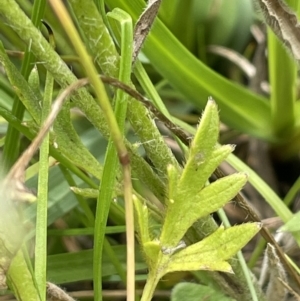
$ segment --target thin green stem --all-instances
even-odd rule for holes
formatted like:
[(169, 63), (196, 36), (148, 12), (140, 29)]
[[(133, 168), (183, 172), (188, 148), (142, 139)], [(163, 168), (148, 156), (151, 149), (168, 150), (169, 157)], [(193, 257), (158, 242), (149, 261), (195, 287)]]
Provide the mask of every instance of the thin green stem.
[[(49, 169), (48, 165), (49, 155), (49, 132), (45, 136), (40, 148), (40, 155), (39, 166), (40, 168), (38, 178), (38, 196), (36, 220), (36, 231), (35, 254), (35, 277), (37, 285), (42, 301), (46, 301), (46, 289), (47, 253), (47, 215), (48, 193), (48, 185)], [(52, 95), (54, 80), (51, 74), (47, 72), (45, 85), (44, 98), (42, 106), (42, 113), (41, 122), (43, 123), (46, 119), (51, 109)]]
[[(99, 191), (96, 215), (96, 220), (94, 242), (94, 284), (95, 300), (102, 300), (102, 287), (101, 283), (102, 275), (102, 250), (103, 246), (108, 247), (105, 237), (105, 229), (112, 197), (114, 190), (114, 185), (118, 168), (118, 159), (116, 149), (111, 135), (108, 145), (105, 160), (102, 180), (100, 184)], [(121, 42), (121, 57), (119, 75), (119, 80), (126, 83), (130, 82), (132, 46), (133, 35), (132, 21), (129, 15), (120, 11), (116, 11), (110, 15), (119, 22), (122, 37)], [(127, 273), (129, 273), (127, 277), (127, 294), (134, 297), (135, 272), (134, 249), (134, 227), (133, 214), (131, 208), (132, 204), (128, 205), (131, 201), (131, 179), (129, 179), (129, 188), (125, 183), (125, 168), (124, 171), (124, 190), (130, 189), (129, 196), (125, 197), (125, 205), (127, 236)], [(118, 90), (116, 95), (115, 114), (121, 131), (124, 132), (125, 119), (127, 108), (127, 100), (128, 96), (122, 91)], [(121, 278), (125, 280), (121, 269), (119, 268)], [(126, 300), (131, 300), (130, 297)]]
[(288, 192), (283, 201), (286, 206), (289, 206), (292, 202), (294, 199), (296, 195), (300, 190), (300, 177), (298, 177), (298, 178), (294, 183), (293, 185)]

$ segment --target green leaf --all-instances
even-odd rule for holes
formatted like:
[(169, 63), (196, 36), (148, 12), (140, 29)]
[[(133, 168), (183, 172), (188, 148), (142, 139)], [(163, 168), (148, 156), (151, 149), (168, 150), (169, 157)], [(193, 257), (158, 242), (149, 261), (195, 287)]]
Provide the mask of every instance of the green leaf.
[(4, 48), (0, 40), (0, 61), (4, 68), (11, 84), (14, 90), (30, 114), (36, 123), (40, 125), (41, 113), (41, 109), (40, 104), (42, 100), (41, 94), (36, 94), (34, 90), (30, 87), (28, 83), (17, 69), (10, 60), (7, 55)]
[(206, 183), (213, 172), (228, 156), (233, 150), (233, 147), (230, 145), (225, 145), (220, 147), (217, 147), (208, 154), (204, 155), (202, 152), (196, 153), (194, 157), (189, 158), (188, 162), (185, 167), (177, 188), (177, 195), (171, 197), (180, 199), (181, 196), (184, 196), (184, 199), (189, 199), (194, 198), (195, 194), (199, 193)]
[(138, 226), (137, 228), (138, 228), (139, 237), (142, 247), (146, 243), (150, 241), (149, 227), (148, 214), (148, 209), (146, 205), (147, 204), (142, 204), (142, 203), (134, 194), (133, 199), (133, 200), (135, 211), (135, 219)]
[(13, 198), (16, 194), (16, 188), (14, 183), (4, 183), (2, 182), (0, 188), (0, 246), (0, 289), (5, 288), (6, 284), (6, 274), (11, 262), (16, 254), (20, 249), (23, 243), (26, 232), (24, 221), (22, 213), (22, 205), (18, 199), (14, 200)]
[(233, 197), (234, 197), (246, 182), (247, 178), (245, 174), (240, 174), (225, 178), (205, 188), (203, 188), (208, 181), (209, 177), (218, 166), (232, 151), (232, 146), (228, 145), (219, 147), (217, 145), (219, 126), (219, 122), (217, 106), (213, 100), (209, 100), (202, 117), (194, 139), (191, 145), (188, 160), (178, 181), (178, 174), (175, 168), (171, 167), (168, 168), (169, 180), (169, 186), (168, 205), (165, 219), (160, 239), (162, 246), (168, 248), (175, 248), (190, 226), (200, 218), (205, 216), (215, 211), (221, 207)]
[(211, 152), (216, 145), (219, 133), (219, 122), (218, 109), (216, 104), (214, 100), (209, 99), (207, 103), (204, 111), (201, 118), (197, 131), (190, 148), (190, 156), (192, 157), (196, 156), (200, 152), (202, 152), (205, 159), (206, 154)]
[(31, 88), (36, 95), (37, 96), (41, 94), (40, 89), (40, 80), (38, 71), (37, 66), (34, 66), (34, 67), (31, 71), (28, 79), (28, 83)]
[(81, 140), (75, 130), (72, 123), (70, 115), (70, 102), (66, 101), (61, 111), (58, 115), (54, 125), (54, 133), (52, 138), (57, 145), (57, 150), (68, 158), (70, 158), (75, 165), (90, 173), (94, 176), (99, 179), (101, 178), (102, 168), (98, 161), (83, 144)]
[(28, 268), (24, 256), (20, 250), (15, 257), (10, 267), (9, 272), (9, 280), (12, 287), (16, 296), (19, 301), (36, 301), (40, 300), (40, 298), (33, 279), (33, 276)]
[(89, 188), (70, 187), (71, 190), (76, 194), (82, 196), (86, 198), (97, 198), (98, 194), (98, 190), (97, 189)]
[[(86, 38), (86, 42), (92, 53), (94, 57), (95, 62), (101, 69), (103, 73), (117, 78), (119, 71), (120, 57), (116, 49), (115, 45), (111, 36), (108, 31), (100, 14), (96, 6), (94, 1), (90, 0), (70, 0), (69, 2), (77, 19), (79, 25), (82, 31)], [(97, 26), (93, 26), (94, 23)]]
[(166, 201), (166, 204), (167, 202), (168, 206), (172, 206), (173, 201), (173, 196), (175, 196), (177, 192), (178, 187), (179, 175), (178, 169), (172, 165), (169, 165), (167, 170), (168, 174), (168, 197)]
[(225, 229), (221, 226), (219, 229), (209, 236), (201, 241), (186, 248), (174, 254), (165, 270), (166, 273), (177, 271), (194, 270), (214, 270), (232, 272), (230, 265), (226, 261), (238, 252), (260, 229), (261, 225), (257, 223), (249, 223)]
[(155, 241), (150, 241), (144, 244), (143, 247), (144, 252), (146, 256), (146, 259), (149, 270), (154, 269), (155, 269), (155, 264), (159, 255), (161, 248), (160, 244), (158, 240), (153, 240)]
[[(73, 127), (70, 117), (70, 107), (69, 102), (66, 102), (58, 116), (54, 126), (55, 132), (52, 136), (52, 143), (55, 142), (58, 146), (58, 150), (64, 154), (67, 157), (71, 158), (74, 163), (98, 178), (101, 178), (101, 170), (102, 168), (98, 161), (94, 158), (82, 143)], [(37, 124), (40, 124), (41, 109), (40, 105), (42, 97), (35, 86), (35, 90), (32, 89), (16, 68), (10, 61), (4, 50), (2, 44), (0, 44), (0, 62), (3, 64), (8, 75), (11, 83), (19, 97)], [(34, 74), (34, 68), (31, 75), (32, 81)]]
[[(53, 76), (58, 84), (62, 87), (67, 87), (77, 79), (70, 69), (42, 35), (40, 31), (33, 25), (25, 14), (15, 2), (12, 2), (8, 5), (0, 6), (0, 14), (5, 15), (5, 19), (8, 23), (26, 44), (31, 44), (31, 49), (38, 61), (42, 61), (44, 66)], [(89, 120), (101, 133), (105, 138), (109, 138), (109, 130), (104, 116), (99, 106), (94, 100), (91, 94), (84, 87), (71, 96), (75, 105), (87, 116)], [(154, 192), (156, 196), (163, 196), (163, 183), (146, 162), (133, 148), (131, 144), (126, 141), (126, 146), (130, 154), (133, 176), (138, 177), (144, 183)], [(147, 109), (140, 105), (144, 112), (138, 111), (136, 116), (143, 116), (147, 119)], [(157, 136), (160, 137), (161, 141), (166, 149), (171, 153), (170, 149), (165, 144), (163, 137), (157, 131)], [(148, 123), (153, 125), (152, 119), (148, 118)], [(156, 148), (152, 153), (159, 153)], [(154, 138), (145, 137), (147, 141)], [(152, 133), (152, 127), (147, 131)], [(24, 29), (24, 24), (26, 24), (26, 32)], [(137, 102), (131, 106), (136, 106)]]
[[(180, 180), (178, 191), (188, 187), (190, 188), (190, 194), (193, 195), (199, 191), (204, 185), (210, 175), (224, 158), (220, 158), (220, 162), (212, 160), (212, 154), (216, 146), (219, 132), (219, 120), (217, 106), (213, 100), (209, 100), (206, 106), (198, 127), (196, 134), (191, 144), (189, 156)], [(191, 181), (195, 182), (195, 177), (197, 177), (197, 184), (191, 186)], [(204, 171), (207, 164), (211, 167), (205, 173)]]
[(238, 173), (220, 179), (206, 187), (192, 199), (185, 199), (184, 194), (180, 194), (181, 201), (174, 200), (174, 203), (169, 205), (160, 240), (163, 246), (169, 247), (170, 246), (176, 246), (179, 241), (184, 235), (188, 229), (195, 222), (199, 219), (215, 211), (224, 205), (236, 195), (247, 181), (247, 176), (243, 173)]
[[(93, 250), (85, 250), (81, 251), (72, 253), (65, 253), (53, 255), (48, 256), (47, 261), (47, 279), (52, 282), (59, 284), (85, 280), (93, 280)], [(110, 261), (108, 255), (104, 253), (103, 255), (102, 274), (103, 277), (111, 276), (117, 274), (116, 269)], [(125, 267), (126, 259), (126, 245), (119, 245), (112, 248), (114, 252), (117, 257), (122, 263)], [(136, 271), (140, 271), (146, 268), (139, 251), (136, 249), (136, 266), (135, 264)]]
[[(268, 58), (269, 76), (270, 84), (272, 88), (272, 92), (270, 98), (272, 120), (272, 128), (277, 135), (285, 139), (292, 133), (295, 123), (295, 108), (294, 108), (297, 98), (297, 66), (288, 52), (284, 48), (283, 43), (276, 37), (274, 33), (268, 30), (268, 49), (269, 53)], [(280, 72), (284, 68), (285, 72)]]
[(300, 212), (298, 212), (294, 214), (293, 217), (280, 228), (279, 231), (286, 232), (296, 232), (300, 231)]
[[(212, 95), (219, 105), (222, 120), (230, 126), (240, 130), (271, 141), (276, 139), (274, 136), (270, 126), (271, 122), (270, 105), (265, 98), (254, 94), (245, 88), (229, 81), (208, 67), (185, 48), (167, 28), (158, 17), (143, 47), (143, 51), (150, 60), (152, 64), (158, 71), (173, 87), (179, 91), (197, 107), (202, 109), (208, 96)], [(110, 9), (118, 7), (129, 12), (134, 20), (138, 18), (145, 5), (144, 1), (138, 0), (127, 1), (107, 0), (106, 3)]]
[(187, 283), (183, 282), (185, 283), (180, 283), (176, 285), (172, 291), (171, 297), (171, 301), (180, 301), (184, 300), (195, 301), (203, 300), (210, 301), (216, 300), (221, 301), (234, 301), (234, 299), (225, 296), (219, 292), (216, 291), (212, 288), (208, 286), (196, 284), (197, 283)]

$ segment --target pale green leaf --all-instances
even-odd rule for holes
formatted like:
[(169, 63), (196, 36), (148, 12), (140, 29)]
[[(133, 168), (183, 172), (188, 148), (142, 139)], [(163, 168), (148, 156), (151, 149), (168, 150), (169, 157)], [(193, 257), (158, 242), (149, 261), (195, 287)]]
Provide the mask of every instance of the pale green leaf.
[(4, 68), (11, 84), (13, 87), (15, 92), (18, 96), (34, 120), (38, 124), (40, 124), (41, 110), (40, 104), (42, 99), (41, 94), (37, 94), (31, 88), (24, 78), (14, 65), (9, 59), (1, 42), (0, 43), (0, 61)]
[(22, 209), (22, 205), (19, 199), (15, 199), (18, 193), (15, 183), (4, 183), (3, 180), (0, 184), (0, 289), (5, 288), (6, 284), (6, 274), (9, 267), (15, 255), (20, 249), (25, 237), (26, 232)]
[(295, 232), (300, 231), (300, 212), (298, 212), (294, 214), (292, 218), (279, 229), (280, 231), (285, 232)]
[(40, 80), (38, 71), (37, 66), (33, 66), (35, 67), (32, 69), (28, 79), (28, 83), (31, 88), (36, 95), (37, 96), (39, 96), (41, 94), (40, 87)]
[(149, 270), (151, 270), (151, 267), (152, 269), (154, 265), (157, 260), (159, 253), (161, 249), (159, 242), (160, 241), (153, 240), (155, 241), (150, 241), (144, 244), (143, 247), (144, 252), (146, 256), (146, 258), (148, 265)]
[(167, 170), (168, 174), (168, 197), (166, 201), (166, 203), (170, 206), (172, 206), (173, 202), (173, 197), (176, 196), (177, 191), (178, 187), (178, 179), (179, 181), (178, 169), (172, 165), (169, 165)]
[(160, 240), (163, 246), (171, 247), (176, 246), (179, 241), (190, 227), (200, 218), (206, 216), (220, 208), (232, 199), (239, 191), (247, 181), (247, 176), (243, 173), (238, 173), (222, 178), (206, 187), (192, 198), (185, 198), (184, 193), (179, 192), (178, 199), (174, 199), (172, 203), (169, 204)]
[[(70, 109), (69, 102), (66, 102), (57, 118), (54, 126), (55, 132), (51, 132), (52, 144), (55, 142), (58, 146), (58, 150), (73, 161), (76, 165), (89, 172), (98, 178), (101, 176), (101, 166), (98, 161), (94, 158), (82, 143), (73, 127), (70, 117)], [(10, 81), (19, 97), (37, 124), (40, 124), (41, 108), (40, 106), (42, 98), (41, 94), (38, 92), (36, 86), (34, 91), (11, 62), (7, 56), (1, 43), (0, 48), (0, 61), (4, 66)], [(35, 76), (33, 72), (32, 77)]]
[(203, 300), (210, 301), (216, 300), (221, 301), (234, 301), (234, 299), (228, 297), (215, 290), (211, 287), (194, 283), (183, 282), (176, 285), (172, 291), (171, 297), (171, 301), (180, 301), (184, 300), (195, 301)]
[(215, 146), (216, 145), (219, 133), (219, 122), (218, 109), (216, 103), (210, 98), (207, 103), (204, 111), (201, 118), (197, 131), (190, 148), (190, 157), (193, 157), (201, 153), (204, 160), (208, 154), (211, 153)]
[(207, 270), (231, 271), (230, 265), (224, 261), (227, 260), (237, 253), (260, 229), (261, 225), (257, 223), (249, 223), (225, 229), (221, 226), (212, 234), (201, 241), (186, 248), (174, 254), (166, 268), (165, 272), (181, 271), (186, 270), (198, 270), (202, 269)]
[(35, 301), (40, 300), (39, 295), (34, 283), (33, 276), (27, 266), (26, 261), (23, 255), (21, 249), (14, 258), (9, 270), (9, 281), (19, 301)]
[(75, 130), (71, 121), (70, 114), (70, 104), (68, 100), (64, 105), (61, 111), (58, 115), (54, 125), (54, 133), (53, 138), (57, 145), (58, 151), (62, 152), (66, 157), (70, 158), (73, 163), (77, 166), (90, 173), (94, 176), (100, 179), (101, 175), (102, 167), (99, 163), (95, 158), (83, 144), (81, 140)]
[(213, 257), (212, 261), (198, 259), (194, 257), (189, 260), (174, 261), (170, 261), (168, 265), (164, 270), (165, 274), (174, 272), (179, 271), (197, 271), (201, 270), (214, 271), (220, 271), (228, 273), (233, 273), (233, 271), (230, 265), (227, 261), (217, 260), (217, 259)]
[(71, 190), (76, 194), (86, 198), (97, 198), (98, 194), (98, 190), (97, 189), (89, 188), (70, 187)]
[(102, 69), (103, 73), (117, 78), (119, 70), (120, 58), (112, 38), (108, 31), (98, 10), (96, 6), (94, 1), (90, 0), (70, 0), (69, 2), (72, 7), (74, 13), (76, 17), (82, 31), (85, 35), (87, 37), (86, 42), (90, 49), (94, 57), (95, 63)]
[(216, 168), (229, 154), (232, 150), (232, 147), (228, 146), (224, 146), (216, 149), (219, 129), (219, 121), (217, 107), (214, 101), (210, 100), (207, 104), (195, 136), (192, 142), (189, 154), (189, 157), (186, 163), (184, 170), (180, 179), (178, 191), (189, 187), (189, 192), (191, 196), (200, 191), (205, 184), (208, 178)]
[(181, 200), (180, 196), (183, 195), (184, 199), (188, 199), (193, 198), (195, 194), (199, 193), (206, 183), (213, 172), (227, 157), (231, 153), (234, 148), (230, 145), (223, 145), (225, 146), (218, 147), (205, 157), (203, 156), (201, 152), (195, 155), (195, 157), (191, 158), (190, 162), (186, 165), (181, 178), (178, 185), (177, 192), (177, 196), (179, 200)]
[(150, 241), (149, 227), (148, 214), (148, 209), (146, 205), (147, 204), (142, 204), (142, 202), (136, 197), (138, 196), (133, 195), (133, 202), (135, 210), (135, 218), (138, 228), (139, 237), (142, 247), (146, 243)]

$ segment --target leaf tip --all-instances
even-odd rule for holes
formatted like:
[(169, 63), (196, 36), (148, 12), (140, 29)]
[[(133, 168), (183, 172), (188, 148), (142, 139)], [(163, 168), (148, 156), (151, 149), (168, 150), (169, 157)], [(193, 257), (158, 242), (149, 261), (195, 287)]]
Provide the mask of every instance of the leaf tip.
[(209, 96), (208, 99), (208, 105), (216, 105), (216, 103), (212, 96)]

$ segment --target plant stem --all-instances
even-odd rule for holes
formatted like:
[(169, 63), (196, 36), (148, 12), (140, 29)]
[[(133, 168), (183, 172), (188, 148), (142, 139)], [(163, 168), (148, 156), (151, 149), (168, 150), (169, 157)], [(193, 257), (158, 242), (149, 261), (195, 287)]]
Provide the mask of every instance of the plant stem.
[[(146, 285), (145, 285), (142, 296), (141, 301), (148, 301), (152, 300), (153, 295), (156, 287), (158, 283), (160, 278), (154, 273), (153, 272), (149, 272), (147, 279)], [(155, 270), (156, 269), (152, 270), (155, 271)]]

